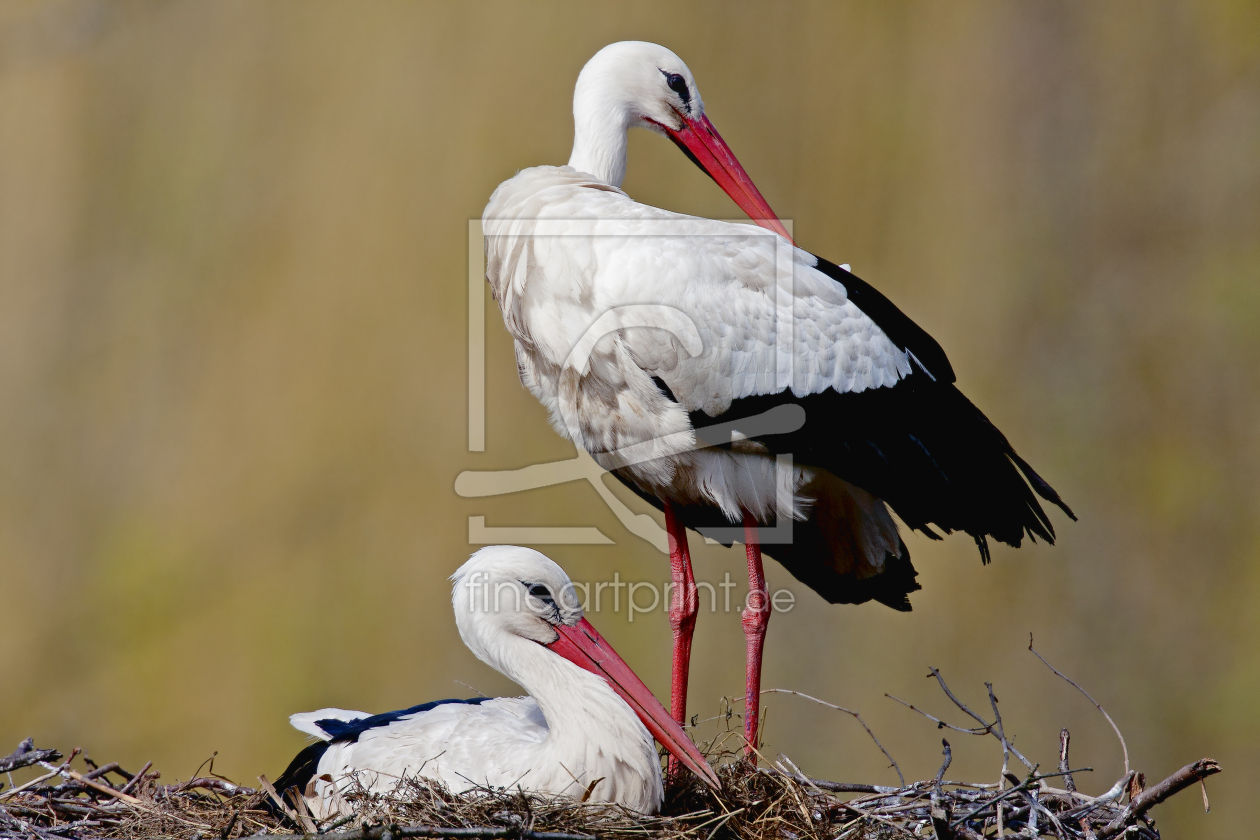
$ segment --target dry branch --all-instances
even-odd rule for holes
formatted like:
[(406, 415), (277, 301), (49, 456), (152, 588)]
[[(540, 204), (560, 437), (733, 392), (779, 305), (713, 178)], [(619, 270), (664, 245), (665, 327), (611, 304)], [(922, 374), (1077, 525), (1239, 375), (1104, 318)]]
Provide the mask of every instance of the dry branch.
[(1135, 819), (1142, 816), (1151, 808), (1184, 789), (1202, 781), (1212, 775), (1222, 771), (1217, 761), (1209, 758), (1204, 758), (1182, 768), (1161, 782), (1147, 789), (1129, 803), (1123, 814), (1097, 834), (1099, 840), (1105, 840), (1117, 833)]
[(1069, 770), (1069, 754), (1070, 734), (1067, 728), (1062, 728), (1060, 734), (1060, 755), (1059, 770), (1063, 775), (1065, 788), (1070, 792), (1075, 792), (1076, 788), (1074, 780)]
[(22, 741), (14, 752), (0, 760), (0, 772), (9, 772), (42, 762), (60, 760), (63, 756), (57, 751), (52, 749), (44, 750), (36, 750), (33, 745), (33, 738), (28, 738)]
[(902, 785), (905, 786), (905, 779), (899, 766), (895, 760), (874, 734), (858, 712), (819, 699), (795, 690), (777, 688), (762, 690), (760, 694), (779, 693), (797, 696), (851, 716), (861, 725), (876, 745), (890, 762), (890, 767), (895, 770)]
[(147, 772), (152, 767), (152, 762), (148, 761), (137, 774), (129, 778), (128, 782), (120, 790), (121, 793), (130, 793), (138, 784), (144, 780)]
[(942, 782), (945, 773), (952, 762), (952, 751), (949, 743), (946, 739), (942, 739), (943, 751), (943, 763), (938, 772), (935, 778), (935, 787), (938, 791), (942, 786)]
[(1102, 714), (1108, 722), (1119, 739), (1123, 752), (1125, 772), (1129, 773), (1130, 765), (1126, 742), (1118, 726), (1102, 706), (1081, 686), (1054, 667), (1038, 652), (1033, 648), (1033, 635), (1030, 631), (1029, 638), (1029, 650), (1053, 672), (1081, 692)]
[(895, 792), (901, 788), (857, 783), (842, 783), (808, 777), (800, 773), (788, 773), (776, 768), (757, 768), (757, 772), (769, 775), (778, 775), (790, 778), (802, 785), (815, 787), (821, 790), (833, 792), (862, 793), (870, 794)]
[(129, 795), (113, 789), (113, 788), (90, 779), (71, 769), (66, 769), (63, 774), (108, 796), (119, 800), (136, 807), (148, 807), (139, 800)]

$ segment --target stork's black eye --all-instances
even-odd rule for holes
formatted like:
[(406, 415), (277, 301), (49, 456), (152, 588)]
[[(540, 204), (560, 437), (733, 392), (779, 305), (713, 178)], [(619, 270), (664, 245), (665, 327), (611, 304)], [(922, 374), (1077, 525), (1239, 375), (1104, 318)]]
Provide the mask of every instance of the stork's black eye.
[(679, 74), (662, 71), (666, 77), (668, 87), (679, 95), (685, 105), (689, 104), (690, 96), (690, 92), (685, 79)]
[(526, 586), (529, 594), (548, 604), (554, 604), (552, 594), (547, 586), (540, 584), (530, 584)]

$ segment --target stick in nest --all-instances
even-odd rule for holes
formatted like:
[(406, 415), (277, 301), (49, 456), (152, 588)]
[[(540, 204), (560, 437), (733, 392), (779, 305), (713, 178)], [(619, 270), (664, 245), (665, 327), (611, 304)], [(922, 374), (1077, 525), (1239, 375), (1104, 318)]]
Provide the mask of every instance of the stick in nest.
[(827, 702), (795, 690), (773, 688), (762, 690), (760, 694), (779, 693), (793, 695), (812, 701), (821, 705), (852, 716), (861, 725), (876, 745), (890, 762), (890, 766), (897, 773), (902, 787), (906, 785), (904, 776), (896, 761), (878, 739), (870, 728), (862, 718), (858, 712)]
[(1120, 741), (1124, 759), (1124, 767), (1127, 774), (1130, 770), (1130, 763), (1125, 740), (1119, 728), (1103, 707), (1081, 686), (1061, 672), (1047, 661), (1033, 646), (1033, 635), (1030, 631), (1028, 649), (1053, 672), (1078, 690), (1100, 711), (1110, 725)]
[(982, 725), (977, 728), (968, 728), (952, 725), (897, 697), (890, 694), (884, 694), (889, 698), (935, 722), (939, 728), (946, 728), (966, 734), (978, 735), (991, 734), (1003, 745), (1004, 751), (1016, 756), (1029, 770), (1034, 770), (1036, 765), (1030, 761), (1006, 739), (1001, 730), (1001, 720), (990, 684), (986, 683), (990, 690), (990, 699), (995, 715), (995, 721), (991, 723), (972, 710), (952, 692), (937, 668), (930, 666), (928, 678), (934, 677), (945, 694), (957, 707)]
[(1104, 840), (1114, 835), (1135, 819), (1146, 813), (1151, 807), (1164, 801), (1172, 795), (1205, 779), (1221, 771), (1219, 763), (1209, 758), (1204, 758), (1180, 769), (1161, 782), (1147, 789), (1132, 801), (1120, 816), (1097, 833), (1099, 840)]
[(29, 737), (22, 741), (14, 752), (4, 758), (0, 758), (0, 772), (9, 772), (39, 763), (59, 760), (63, 757), (56, 749), (38, 750), (34, 748), (33, 738)]

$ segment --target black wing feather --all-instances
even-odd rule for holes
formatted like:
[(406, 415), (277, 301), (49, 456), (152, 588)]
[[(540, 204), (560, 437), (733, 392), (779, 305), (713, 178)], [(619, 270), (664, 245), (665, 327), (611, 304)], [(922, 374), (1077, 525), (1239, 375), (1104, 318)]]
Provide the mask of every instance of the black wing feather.
[(480, 697), (469, 699), (448, 699), (432, 701), (405, 709), (381, 713), (350, 721), (335, 719), (323, 719), (316, 721), (316, 725), (331, 737), (330, 743), (343, 742), (356, 742), (361, 734), (371, 729), (386, 726), (405, 717), (426, 712), (443, 705), (454, 704), (477, 705), (492, 698)]
[[(931, 535), (932, 524), (946, 532), (962, 531), (974, 536), (987, 561), (987, 536), (1017, 547), (1025, 534), (1054, 543), (1054, 529), (1037, 498), (1037, 494), (1076, 518), (1053, 490), (1012, 448), (1006, 438), (953, 384), (932, 379), (919, 369), (893, 386), (852, 393), (824, 392), (796, 398), (790, 391), (737, 399), (719, 419), (726, 423), (753, 416), (788, 402), (805, 408), (806, 422), (796, 433), (767, 436), (758, 440), (776, 454), (791, 453), (795, 463), (822, 468), (886, 501), (910, 527)], [(691, 412), (690, 420), (698, 429), (714, 421), (702, 412)]]
[[(1053, 527), (1037, 496), (1061, 508), (1071, 519), (1077, 518), (1050, 485), (1017, 455), (1003, 434), (954, 386), (955, 374), (941, 346), (881, 293), (851, 273), (821, 258), (817, 268), (845, 287), (849, 298), (912, 358), (912, 373), (893, 386), (842, 393), (831, 390), (798, 398), (789, 391), (738, 399), (716, 419), (700, 411), (689, 414), (694, 428), (751, 417), (789, 402), (806, 409), (806, 422), (797, 432), (758, 438), (774, 453), (792, 453), (795, 463), (822, 468), (886, 501), (909, 526), (937, 539), (933, 525), (946, 532), (961, 531), (974, 537), (984, 563), (989, 561), (988, 537), (1018, 548), (1025, 535), (1054, 543)], [(794, 547), (767, 548), (776, 558), (804, 553)], [(657, 380), (665, 395), (675, 398), (663, 381)]]
[[(899, 611), (911, 611), (909, 593), (921, 589), (906, 546), (901, 542), (898, 558), (886, 553), (884, 560), (885, 571), (873, 577), (859, 579), (850, 574), (838, 574), (826, 560), (830, 552), (818, 523), (811, 521), (793, 523), (793, 538), (791, 543), (764, 544), (763, 551), (777, 561), (797, 579), (808, 586), (831, 604), (861, 604), (873, 600)], [(719, 508), (706, 505), (682, 505), (675, 503), (674, 514), (686, 526), (729, 547), (733, 543), (722, 535), (743, 523), (729, 521)], [(659, 510), (663, 510), (663, 502), (657, 495), (645, 491), (619, 471), (611, 472), (629, 489)]]
[[(330, 745), (330, 742), (318, 741), (309, 745), (299, 752), (276, 781), (274, 785), (275, 790), (281, 797), (285, 797), (291, 789), (296, 788), (295, 796), (302, 796), (309, 782), (316, 776), (320, 760)], [(277, 817), (286, 816), (268, 798), (264, 804)]]

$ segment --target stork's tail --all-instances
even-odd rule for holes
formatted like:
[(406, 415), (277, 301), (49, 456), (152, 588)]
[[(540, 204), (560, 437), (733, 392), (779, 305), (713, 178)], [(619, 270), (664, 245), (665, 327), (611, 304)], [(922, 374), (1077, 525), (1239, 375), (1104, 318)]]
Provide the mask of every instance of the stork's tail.
[[(287, 806), (291, 808), (294, 804), (294, 797), (303, 797), (311, 781), (315, 778), (320, 760), (330, 744), (322, 740), (309, 745), (298, 753), (274, 783), (274, 787), (278, 795), (284, 799)], [(264, 807), (276, 817), (298, 830), (304, 829), (300, 826), (269, 797), (264, 800)]]

